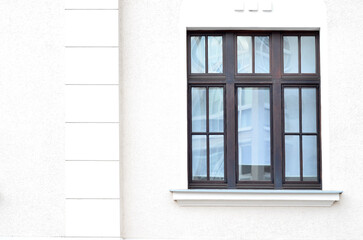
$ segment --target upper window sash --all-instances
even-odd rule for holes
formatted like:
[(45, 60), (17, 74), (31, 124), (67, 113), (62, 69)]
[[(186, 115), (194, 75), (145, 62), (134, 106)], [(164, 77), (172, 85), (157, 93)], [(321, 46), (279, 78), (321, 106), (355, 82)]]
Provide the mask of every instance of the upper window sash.
[(225, 37), (221, 34), (193, 34), (188, 36), (188, 74), (195, 75), (224, 75), (224, 59), (225, 59), (224, 55), (225, 50), (224, 49), (225, 43), (224, 45)]
[(271, 34), (237, 34), (235, 38), (235, 59), (236, 63), (235, 74), (240, 75), (270, 75), (272, 63), (271, 62)]
[(320, 72), (319, 35), (315, 32), (302, 32), (298, 33), (292, 32), (287, 32), (282, 34), (282, 74), (287, 77), (296, 75), (303, 76), (318, 76)]

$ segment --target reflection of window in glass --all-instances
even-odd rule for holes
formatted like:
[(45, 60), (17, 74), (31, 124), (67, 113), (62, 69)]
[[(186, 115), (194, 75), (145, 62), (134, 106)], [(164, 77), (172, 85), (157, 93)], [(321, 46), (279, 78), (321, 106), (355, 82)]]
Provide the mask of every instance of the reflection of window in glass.
[(250, 130), (252, 126), (252, 109), (251, 111), (252, 103), (252, 91), (248, 91), (248, 90), (244, 88), (240, 88), (238, 93), (240, 97), (238, 99), (238, 119), (239, 119), (238, 123), (238, 127), (239, 131), (248, 130)]
[(242, 181), (252, 180), (251, 167), (251, 142), (247, 141), (248, 142), (239, 142), (238, 149), (239, 155), (238, 159), (239, 159), (238, 163), (239, 167), (238, 169), (239, 173), (239, 180)]
[[(249, 107), (248, 112), (250, 114), (245, 114), (246, 110), (241, 112), (238, 116), (238, 137), (239, 151), (238, 153), (240, 157), (239, 180), (244, 181), (248, 180), (253, 181), (267, 181), (271, 180), (270, 175), (270, 147), (266, 148), (265, 139), (270, 139), (270, 129), (265, 127), (266, 119), (270, 122), (270, 114), (266, 112), (266, 105), (268, 105), (268, 111), (269, 109), (269, 88), (258, 87), (239, 87), (237, 91), (238, 95), (238, 103), (248, 103)], [(250, 129), (246, 130), (242, 127), (247, 118), (250, 125)], [(246, 147), (246, 142), (249, 142), (247, 149)], [(238, 109), (245, 105), (239, 105)], [(243, 152), (247, 150), (247, 154)]]

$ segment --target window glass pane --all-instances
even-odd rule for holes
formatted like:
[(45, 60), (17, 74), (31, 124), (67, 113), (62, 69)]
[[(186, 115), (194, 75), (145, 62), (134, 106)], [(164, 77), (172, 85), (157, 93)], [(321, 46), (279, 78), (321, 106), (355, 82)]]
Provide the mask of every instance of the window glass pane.
[(270, 145), (270, 128), (266, 125), (266, 121), (270, 122), (270, 113), (269, 88), (262, 88), (246, 87), (244, 88), (238, 88), (238, 151), (239, 179), (241, 181), (271, 181)]
[(195, 37), (191, 37), (191, 73), (205, 73), (205, 37), (203, 36), (193, 36)]
[(292, 36), (286, 36), (284, 37), (283, 38), (283, 42), (284, 62), (284, 73), (298, 73), (299, 69), (298, 68), (298, 59), (299, 55), (298, 50), (298, 37)]
[(302, 131), (305, 133), (316, 133), (316, 129), (317, 125), (316, 120), (316, 88), (302, 88), (301, 92), (302, 98)]
[(251, 149), (251, 142), (239, 142), (238, 149), (239, 162), (238, 167), (239, 177), (239, 181), (249, 181), (252, 179), (252, 175), (251, 157), (252, 154)]
[(209, 132), (223, 132), (224, 130), (224, 113), (223, 92), (223, 88), (219, 87), (212, 87), (210, 88), (209, 89)]
[(297, 88), (284, 88), (284, 116), (285, 122), (284, 120), (285, 128), (285, 132), (299, 132), (299, 89)]
[(306, 181), (317, 181), (317, 136), (302, 136), (303, 164), (303, 180)]
[(250, 107), (246, 107), (244, 110), (242, 106), (238, 113), (239, 119), (240, 119), (238, 123), (239, 130), (243, 131), (242, 130), (247, 128), (251, 128), (252, 122), (252, 111)]
[(239, 91), (241, 91), (241, 97), (238, 98), (239, 105), (250, 107), (252, 103), (252, 92), (250, 88), (239, 88)]
[(206, 88), (199, 88), (196, 87), (192, 88), (192, 131), (195, 132), (205, 132), (206, 130)]
[(270, 71), (270, 58), (269, 51), (270, 53), (269, 46), (269, 37), (267, 36), (256, 36), (255, 39), (255, 73), (269, 73)]
[(223, 73), (223, 41), (221, 36), (215, 37), (210, 37), (212, 36), (208, 37), (208, 73)]
[(210, 180), (224, 180), (224, 135), (211, 135), (209, 136), (210, 166)]
[(309, 36), (303, 37), (302, 35), (301, 40), (301, 72), (304, 73), (315, 73), (316, 71), (316, 63), (315, 44), (315, 37), (313, 36)]
[(252, 120), (251, 112), (252, 102), (252, 91), (248, 88), (239, 88), (238, 91), (239, 91), (238, 100), (238, 129), (242, 131), (243, 130), (247, 128), (251, 128)]
[(252, 73), (252, 37), (250, 36), (238, 36), (237, 39), (237, 67), (238, 73)]
[(285, 180), (288, 181), (300, 181), (300, 151), (299, 136), (285, 135)]
[(206, 136), (204, 135), (196, 135), (192, 136), (192, 179), (195, 180), (206, 180), (207, 178), (207, 157), (206, 152), (207, 154), (206, 147)]

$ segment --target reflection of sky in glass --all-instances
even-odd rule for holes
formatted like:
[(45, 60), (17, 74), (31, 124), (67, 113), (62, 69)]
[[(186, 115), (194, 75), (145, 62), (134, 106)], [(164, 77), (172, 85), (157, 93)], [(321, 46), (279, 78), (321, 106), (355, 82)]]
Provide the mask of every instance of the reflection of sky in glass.
[(317, 136), (303, 136), (302, 138), (303, 152), (303, 174), (304, 180), (316, 181), (317, 179)]
[(209, 147), (210, 151), (210, 180), (223, 180), (224, 176), (224, 136), (222, 135), (210, 135), (209, 138), (210, 143)]
[(193, 36), (195, 37), (191, 37), (191, 73), (205, 73), (205, 37), (203, 36)]
[(270, 71), (270, 67), (269, 42), (269, 37), (267, 36), (256, 36), (255, 39), (255, 73), (269, 73)]
[(300, 176), (300, 151), (299, 136), (295, 135), (286, 135), (285, 138), (285, 176), (286, 180), (289, 180), (298, 181)]
[(223, 88), (219, 87), (210, 87), (209, 90), (209, 131), (212, 132), (223, 132), (224, 130), (224, 119), (223, 114), (224, 116), (223, 103)]
[(238, 36), (237, 39), (237, 67), (238, 73), (252, 73), (252, 37), (250, 36)]
[[(192, 133), (198, 133), (198, 135), (192, 135), (192, 179), (196, 181), (201, 180), (208, 180), (207, 170), (208, 164), (209, 164), (209, 180), (216, 181), (220, 181), (224, 180), (224, 102), (224, 87), (192, 87), (191, 91), (192, 109)], [(207, 135), (206, 123), (207, 119), (207, 108), (208, 106), (209, 118), (209, 132), (220, 133), (220, 135)], [(207, 107), (207, 90), (209, 98)], [(208, 162), (207, 163), (209, 157), (209, 163)]]
[(223, 44), (222, 37), (220, 36), (212, 37), (214, 36), (209, 36), (208, 39), (208, 73), (223, 73)]
[(196, 135), (192, 136), (192, 176), (193, 180), (206, 180), (207, 174), (207, 157), (206, 152), (207, 154), (206, 147), (206, 136), (204, 135)]
[(305, 133), (316, 133), (316, 126), (317, 128), (316, 119), (316, 88), (303, 88), (301, 89), (302, 107), (302, 132)]
[(284, 62), (284, 73), (298, 73), (298, 37), (294, 36), (287, 36), (283, 37), (283, 44)]
[(297, 88), (285, 88), (284, 91), (284, 118), (285, 132), (295, 133), (299, 132), (299, 89)]
[(194, 87), (192, 89), (192, 131), (195, 132), (205, 132), (206, 130), (206, 88), (202, 88)]
[(316, 71), (316, 64), (315, 45), (315, 37), (313, 36), (302, 36), (301, 39), (301, 72), (304, 73), (315, 73)]

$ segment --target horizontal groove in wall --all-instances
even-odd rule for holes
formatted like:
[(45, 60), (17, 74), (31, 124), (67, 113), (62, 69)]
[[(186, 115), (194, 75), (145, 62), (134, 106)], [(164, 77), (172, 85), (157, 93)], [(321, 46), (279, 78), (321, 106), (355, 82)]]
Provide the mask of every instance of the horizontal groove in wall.
[(67, 86), (117, 86), (120, 84), (110, 84), (104, 83), (106, 84), (100, 83), (101, 84), (91, 83), (93, 84), (89, 83), (91, 84), (84, 83), (76, 84), (77, 83), (73, 83), (71, 84), (64, 84)]
[(64, 198), (67, 200), (120, 200), (120, 198)]
[(119, 160), (77, 160), (67, 159), (64, 161), (85, 161), (83, 162), (89, 161), (93, 161), (106, 162), (106, 161), (119, 162)]
[(65, 236), (60, 238), (90, 238), (94, 239), (103, 238), (115, 238), (120, 239), (120, 237), (113, 237), (105, 236), (107, 237), (99, 236), (95, 237), (97, 236)]
[(63, 7), (65, 9), (119, 9), (119, 1), (117, 0), (65, 0), (64, 3), (65, 3)]
[(89, 123), (92, 124), (90, 123), (94, 124), (92, 123), (99, 124), (118, 124), (121, 122), (66, 122), (64, 123), (70, 124), (85, 123)]
[(120, 46), (63, 46), (66, 48), (117, 48)]
[(117, 8), (67, 8), (63, 10), (102, 10), (100, 11), (105, 10), (120, 10)]

